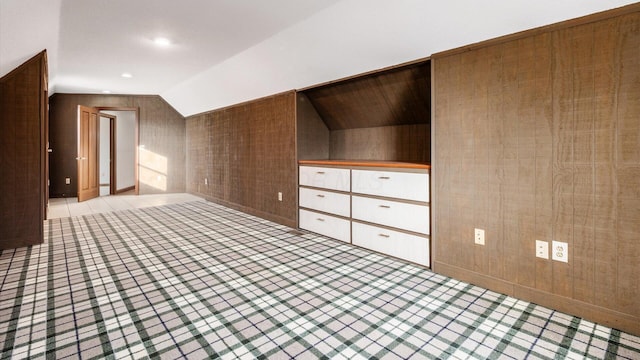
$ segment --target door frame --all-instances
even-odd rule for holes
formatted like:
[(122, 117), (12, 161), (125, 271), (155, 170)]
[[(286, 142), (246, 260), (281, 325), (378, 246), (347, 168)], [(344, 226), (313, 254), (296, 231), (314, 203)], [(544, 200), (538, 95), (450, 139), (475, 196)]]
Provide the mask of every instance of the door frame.
[[(135, 146), (134, 157), (134, 191), (135, 195), (139, 195), (139, 121), (140, 117), (139, 115), (139, 107), (118, 107), (96, 106), (97, 112), (108, 111), (133, 111), (135, 116), (135, 132), (134, 137), (135, 141), (134, 148)], [(116, 125), (115, 123), (112, 130), (113, 146), (111, 147), (112, 151), (115, 151), (116, 145)], [(115, 179), (111, 179), (111, 183), (114, 187), (110, 189), (110, 193), (115, 194), (118, 192), (115, 188)], [(116, 159), (113, 162), (113, 170), (110, 174), (115, 177), (115, 161), (117, 161), (115, 153), (112, 155), (112, 159)]]
[[(113, 196), (116, 192), (116, 160), (117, 162), (116, 155), (116, 116), (114, 115), (98, 112), (98, 118), (109, 118), (109, 155), (110, 159), (109, 164), (110, 171), (109, 194)], [(100, 134), (99, 139), (103, 138)], [(98, 128), (100, 129), (100, 125)]]

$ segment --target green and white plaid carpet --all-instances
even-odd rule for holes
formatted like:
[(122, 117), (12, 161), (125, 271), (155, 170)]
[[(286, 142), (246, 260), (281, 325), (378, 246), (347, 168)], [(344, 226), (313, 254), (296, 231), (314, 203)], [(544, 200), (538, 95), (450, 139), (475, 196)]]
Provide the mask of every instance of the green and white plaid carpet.
[(577, 318), (432, 273), (424, 268), (312, 234), (298, 235), (288, 228), (208, 202), (203, 201), (53, 220), (45, 225), (46, 241), (43, 245), (4, 251), (0, 254), (0, 358), (70, 358), (95, 359), (160, 358), (335, 359), (476, 358), (480, 359), (609, 358), (640, 359), (640, 338)]

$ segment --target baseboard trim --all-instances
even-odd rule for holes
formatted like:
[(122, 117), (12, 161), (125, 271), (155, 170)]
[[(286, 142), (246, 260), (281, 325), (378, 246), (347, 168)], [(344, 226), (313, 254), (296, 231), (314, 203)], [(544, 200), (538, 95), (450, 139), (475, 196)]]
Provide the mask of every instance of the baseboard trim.
[(297, 221), (286, 218), (245, 206), (230, 202), (217, 198), (209, 196), (199, 193), (195, 192), (191, 192), (191, 194), (201, 197), (211, 202), (228, 207), (232, 209), (244, 212), (248, 214), (252, 215), (286, 226), (293, 228), (297, 228)]
[(135, 186), (136, 185), (125, 188), (119, 189), (115, 191), (115, 194), (119, 194), (130, 191), (135, 190)]
[(629, 314), (619, 312), (584, 302), (513, 283), (455, 266), (440, 262), (434, 260), (432, 268), (434, 272), (511, 296), (556, 310), (600, 324), (627, 332), (640, 337), (640, 318)]

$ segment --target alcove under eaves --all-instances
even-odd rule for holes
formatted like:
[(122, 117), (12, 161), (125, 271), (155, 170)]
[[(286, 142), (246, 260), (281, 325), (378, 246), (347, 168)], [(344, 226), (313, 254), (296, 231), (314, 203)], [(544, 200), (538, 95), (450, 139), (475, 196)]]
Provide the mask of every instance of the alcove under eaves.
[(430, 60), (421, 60), (410, 63), (367, 73), (297, 91), (297, 147), (299, 160), (321, 159), (334, 160), (370, 160), (430, 163), (430, 117), (431, 109)]

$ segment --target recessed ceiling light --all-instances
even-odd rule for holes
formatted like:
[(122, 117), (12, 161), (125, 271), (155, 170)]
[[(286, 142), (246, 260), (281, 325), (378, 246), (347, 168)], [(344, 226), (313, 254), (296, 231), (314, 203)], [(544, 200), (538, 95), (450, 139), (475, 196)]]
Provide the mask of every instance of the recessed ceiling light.
[(120, 75), (124, 78), (131, 78), (134, 76), (130, 73), (123, 73)]
[(158, 37), (154, 39), (154, 43), (159, 46), (162, 47), (170, 46), (171, 42), (169, 39), (163, 37)]
[(112, 92), (109, 90), (103, 90), (102, 92), (106, 94), (110, 94)]

